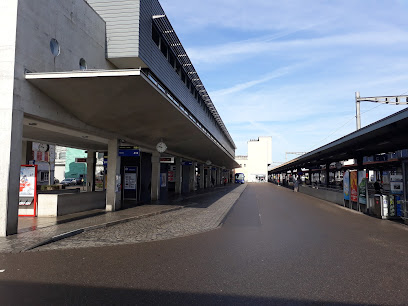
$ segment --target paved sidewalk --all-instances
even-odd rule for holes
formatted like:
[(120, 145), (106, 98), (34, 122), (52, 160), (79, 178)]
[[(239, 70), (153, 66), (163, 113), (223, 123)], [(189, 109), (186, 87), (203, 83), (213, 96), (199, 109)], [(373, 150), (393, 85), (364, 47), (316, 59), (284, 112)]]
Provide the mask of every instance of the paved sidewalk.
[(196, 234), (212, 230), (219, 227), (232, 207), (245, 189), (246, 185), (239, 186), (231, 186), (195, 199), (195, 202), (186, 202), (190, 205), (182, 209), (158, 215), (132, 221), (105, 228), (90, 231), (34, 249), (33, 251), (79, 248), (86, 247), (92, 247), (109, 246), (145, 242), (168, 239)]
[[(146, 205), (109, 213), (88, 218), (42, 228), (32, 231), (22, 233), (4, 238), (0, 238), (0, 253), (14, 253), (26, 251), (69, 237), (83, 233), (87, 233), (101, 229), (102, 232), (107, 230), (107, 227), (125, 223), (132, 223), (136, 220), (147, 220), (144, 223), (145, 228), (138, 228), (139, 233), (146, 233), (150, 222), (154, 222), (153, 217), (164, 214), (168, 215), (172, 212), (180, 210), (186, 210), (190, 206), (200, 207), (202, 205), (212, 204), (211, 201), (216, 202), (217, 197), (224, 197), (231, 193), (235, 195), (239, 189), (239, 196), (243, 191), (246, 186), (242, 186), (228, 185), (230, 186), (217, 188), (205, 193), (190, 194), (184, 197), (180, 197), (173, 202), (173, 205)], [(230, 205), (221, 205), (225, 210), (219, 209), (218, 213), (223, 218), (235, 202), (236, 200)], [(218, 222), (218, 226), (221, 220), (216, 221), (212, 220), (214, 224)], [(212, 218), (217, 217), (213, 215)]]

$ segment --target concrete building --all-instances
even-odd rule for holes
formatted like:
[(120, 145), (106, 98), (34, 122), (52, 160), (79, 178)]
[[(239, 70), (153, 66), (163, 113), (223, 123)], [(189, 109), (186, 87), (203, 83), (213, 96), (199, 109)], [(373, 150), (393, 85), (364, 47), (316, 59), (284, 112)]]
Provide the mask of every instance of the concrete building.
[(241, 166), (235, 169), (235, 173), (244, 173), (246, 182), (266, 182), (268, 177), (268, 167), (272, 162), (272, 137), (268, 136), (262, 136), (255, 140), (248, 141), (248, 156), (237, 156), (235, 160)]
[[(195, 190), (197, 173), (201, 176), (199, 188), (209, 187), (213, 177), (218, 178), (223, 170), (229, 171), (235, 167), (235, 145), (170, 22), (157, 0), (124, 0), (116, 1), (94, 0), (7, 0), (0, 3), (0, 24), (2, 29), (0, 43), (0, 141), (2, 145), (0, 149), (0, 236), (17, 233), (19, 198), (19, 181), (20, 165), (28, 162), (25, 146), (31, 141), (87, 150), (87, 196), (87, 201), (103, 199), (103, 204), (107, 211), (119, 210), (130, 197), (138, 203), (162, 200), (170, 190), (167, 178), (169, 165), (160, 162), (161, 157), (174, 157), (175, 180), (174, 193)], [(106, 196), (95, 191), (95, 152), (108, 152), (106, 167)]]

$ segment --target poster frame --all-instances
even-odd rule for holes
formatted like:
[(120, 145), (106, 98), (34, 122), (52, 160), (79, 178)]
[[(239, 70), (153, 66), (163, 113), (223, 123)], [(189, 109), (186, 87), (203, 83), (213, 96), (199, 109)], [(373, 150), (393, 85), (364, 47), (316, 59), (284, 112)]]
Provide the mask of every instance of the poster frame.
[(37, 215), (37, 197), (38, 199), (37, 188), (38, 170), (38, 165), (21, 165), (20, 168), (22, 167), (26, 167), (35, 168), (34, 185), (34, 198), (33, 202), (34, 210), (33, 208), (34, 214), (32, 215), (22, 215), (18, 214), (18, 217), (36, 217)]

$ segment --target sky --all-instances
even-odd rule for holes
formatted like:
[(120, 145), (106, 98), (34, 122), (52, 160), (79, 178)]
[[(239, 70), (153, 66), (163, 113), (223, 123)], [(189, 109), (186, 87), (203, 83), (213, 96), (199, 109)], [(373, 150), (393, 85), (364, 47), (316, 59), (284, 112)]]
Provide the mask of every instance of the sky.
[[(408, 94), (408, 0), (204, 0), (159, 0), (163, 7), (237, 147), (236, 155), (247, 155), (247, 141), (262, 136), (272, 136), (272, 161), (277, 164), (297, 157), (284, 152), (308, 152), (356, 130), (355, 107), (355, 92), (359, 91), (362, 97)], [(361, 107), (361, 119), (363, 127), (401, 110), (406, 107), (362, 102)]]

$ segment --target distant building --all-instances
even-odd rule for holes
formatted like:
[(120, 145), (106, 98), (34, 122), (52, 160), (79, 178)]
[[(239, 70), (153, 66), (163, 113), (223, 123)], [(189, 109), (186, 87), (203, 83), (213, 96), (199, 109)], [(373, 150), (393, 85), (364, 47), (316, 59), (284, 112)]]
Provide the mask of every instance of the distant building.
[(267, 181), (268, 173), (268, 167), (272, 162), (272, 136), (262, 136), (255, 140), (248, 141), (248, 156), (236, 156), (236, 162), (240, 164), (240, 168), (235, 168), (235, 173), (244, 173), (246, 182), (262, 182)]
[(28, 163), (37, 165), (37, 185), (48, 185), (50, 182), (51, 186), (54, 182), (54, 177), (55, 163), (54, 165), (55, 157), (55, 145), (45, 145), (41, 143), (36, 142), (32, 142), (32, 157)]
[[(87, 169), (86, 163), (76, 163), (75, 160), (77, 158), (87, 158), (87, 154), (85, 150), (81, 150), (73, 148), (69, 148), (60, 146), (56, 146), (55, 151), (55, 178), (60, 182), (66, 178), (72, 178), (79, 179), (83, 178), (86, 179)], [(96, 158), (96, 164), (95, 175), (98, 180), (102, 180), (104, 172), (103, 161), (104, 152), (98, 152)]]

